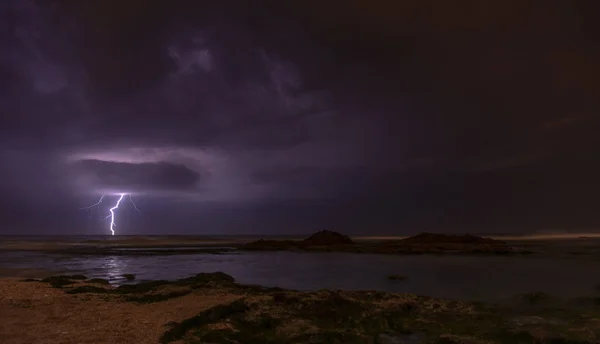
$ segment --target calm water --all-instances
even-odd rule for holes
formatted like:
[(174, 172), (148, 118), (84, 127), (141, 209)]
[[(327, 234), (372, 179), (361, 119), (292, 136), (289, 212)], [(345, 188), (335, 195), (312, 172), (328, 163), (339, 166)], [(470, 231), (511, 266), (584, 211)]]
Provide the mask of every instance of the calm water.
[[(92, 277), (106, 278), (116, 283), (122, 283), (121, 275), (127, 273), (136, 274), (138, 280), (183, 278), (201, 272), (223, 271), (235, 277), (238, 282), (305, 290), (313, 290), (322, 288), (410, 292), (424, 295), (465, 299), (484, 300), (499, 299), (523, 292), (540, 291), (567, 297), (574, 297), (592, 294), (594, 286), (600, 282), (598, 274), (598, 262), (572, 259), (524, 257), (404, 256), (369, 255), (363, 254), (268, 252), (214, 255), (209, 254), (158, 256), (127, 256), (81, 257), (50, 255), (31, 252), (0, 252), (0, 268), (24, 268), (47, 269), (57, 272), (82, 273)], [(385, 277), (390, 274), (401, 274), (409, 277), (404, 281), (390, 281)]]

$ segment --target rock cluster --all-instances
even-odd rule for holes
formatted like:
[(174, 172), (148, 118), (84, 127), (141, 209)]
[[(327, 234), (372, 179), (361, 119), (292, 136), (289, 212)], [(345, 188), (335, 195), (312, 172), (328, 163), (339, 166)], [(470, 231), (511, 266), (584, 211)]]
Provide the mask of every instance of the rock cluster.
[(350, 237), (333, 231), (325, 230), (317, 232), (303, 240), (260, 240), (248, 243), (239, 247), (243, 250), (274, 251), (307, 251), (330, 252), (370, 253), (389, 254), (507, 254), (518, 253), (505, 243), (499, 240), (471, 235), (459, 235), (424, 233), (400, 240), (384, 241), (377, 243), (354, 242)]
[(350, 237), (337, 232), (332, 231), (328, 230), (323, 230), (318, 232), (317, 232), (302, 241), (302, 245), (315, 246), (321, 246), (344, 245), (353, 245), (354, 241)]
[(401, 240), (401, 241), (405, 243), (422, 244), (501, 244), (506, 244), (499, 240), (471, 235), (470, 234), (460, 235), (452, 234), (448, 234), (430, 233), (426, 232)]

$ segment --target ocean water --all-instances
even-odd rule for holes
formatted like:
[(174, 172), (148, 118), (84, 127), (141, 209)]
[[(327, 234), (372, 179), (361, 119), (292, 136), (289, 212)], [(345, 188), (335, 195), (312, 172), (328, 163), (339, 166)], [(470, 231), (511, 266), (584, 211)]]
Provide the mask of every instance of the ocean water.
[[(6, 251), (0, 253), (0, 268), (17, 269), (41, 269), (61, 273), (80, 273), (92, 277), (105, 278), (116, 284), (124, 283), (122, 275), (129, 273), (136, 274), (137, 280), (172, 279), (187, 277), (200, 272), (222, 271), (235, 277), (238, 282), (303, 290), (315, 290), (323, 288), (357, 290), (376, 290), (396, 292), (409, 292), (424, 295), (457, 299), (482, 300), (501, 300), (519, 293), (540, 291), (564, 297), (575, 297), (591, 295), (600, 280), (598, 273), (599, 261), (550, 257), (516, 256), (493, 256), (485, 257), (463, 256), (432, 256), (428, 255), (408, 256), (332, 253), (263, 252), (216, 254), (184, 254), (161, 256), (69, 256), (36, 252)], [(386, 278), (391, 274), (401, 274), (409, 277), (403, 281), (391, 281)]]

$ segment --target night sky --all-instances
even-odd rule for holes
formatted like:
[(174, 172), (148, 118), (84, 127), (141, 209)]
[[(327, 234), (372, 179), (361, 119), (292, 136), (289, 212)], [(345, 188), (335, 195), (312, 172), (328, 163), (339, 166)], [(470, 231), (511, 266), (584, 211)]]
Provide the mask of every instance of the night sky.
[[(141, 216), (125, 201), (119, 211), (117, 234), (296, 234), (327, 228), (351, 234), (406, 234), (424, 230), (447, 232), (524, 232), (555, 229), (579, 230), (600, 228), (600, 2), (596, 0), (345, 1), (152, 1), (148, 0), (58, 1), (3, 0), (0, 9), (0, 234), (108, 234), (107, 223), (101, 219), (121, 193), (130, 193), (142, 212)], [(99, 209), (81, 210), (103, 194), (107, 195)]]

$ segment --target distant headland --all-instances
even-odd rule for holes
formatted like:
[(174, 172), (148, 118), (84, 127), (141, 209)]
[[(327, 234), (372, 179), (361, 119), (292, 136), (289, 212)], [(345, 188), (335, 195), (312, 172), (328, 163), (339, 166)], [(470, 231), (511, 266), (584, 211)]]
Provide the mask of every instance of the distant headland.
[(424, 233), (403, 239), (372, 242), (352, 240), (349, 236), (329, 230), (321, 230), (302, 240), (267, 240), (263, 239), (240, 245), (238, 249), (249, 251), (317, 251), (363, 253), (398, 254), (513, 254), (522, 252), (510, 246), (503, 241), (466, 234), (462, 235), (439, 234), (433, 233)]

